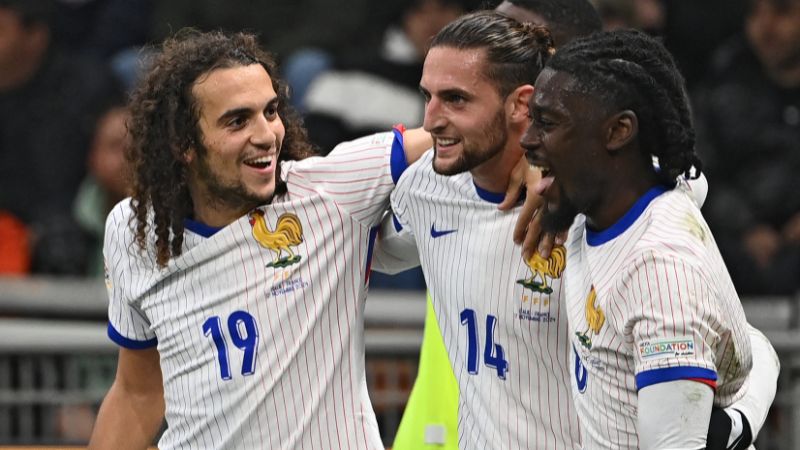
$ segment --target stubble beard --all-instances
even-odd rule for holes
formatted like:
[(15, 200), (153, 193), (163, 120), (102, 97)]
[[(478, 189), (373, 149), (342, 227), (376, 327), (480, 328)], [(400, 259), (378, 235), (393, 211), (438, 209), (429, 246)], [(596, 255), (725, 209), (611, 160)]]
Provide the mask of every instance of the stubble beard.
[(557, 186), (559, 190), (559, 199), (557, 205), (551, 209), (546, 204), (542, 217), (542, 228), (544, 232), (555, 233), (569, 230), (575, 218), (579, 213), (579, 209), (577, 205), (567, 198), (563, 189), (561, 186)]
[(247, 211), (251, 210), (258, 206), (271, 202), (275, 192), (262, 196), (249, 190), (239, 179), (232, 182), (227, 182), (221, 179), (210, 166), (207, 157), (208, 154), (207, 149), (199, 159), (198, 157), (197, 172), (198, 179), (202, 180), (205, 186), (207, 200), (210, 204), (228, 209)]
[(442, 167), (437, 164), (436, 154), (437, 150), (434, 141), (434, 157), (432, 163), (434, 171), (438, 174), (446, 176), (451, 176), (469, 171), (484, 163), (499, 153), (503, 151), (508, 139), (508, 132), (506, 128), (506, 119), (504, 110), (500, 109), (495, 115), (489, 124), (482, 129), (482, 133), (490, 137), (489, 142), (481, 148), (469, 144), (462, 140), (463, 149), (461, 154), (455, 162), (448, 167)]

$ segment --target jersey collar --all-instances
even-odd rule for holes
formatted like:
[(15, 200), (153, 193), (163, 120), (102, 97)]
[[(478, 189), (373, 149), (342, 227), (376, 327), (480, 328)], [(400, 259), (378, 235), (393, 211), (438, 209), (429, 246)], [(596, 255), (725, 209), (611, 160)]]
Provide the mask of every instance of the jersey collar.
[(667, 186), (659, 185), (652, 188), (636, 201), (632, 207), (615, 223), (605, 230), (599, 231), (593, 231), (586, 227), (586, 239), (589, 246), (598, 246), (607, 243), (623, 233), (638, 219), (650, 203), (660, 195), (672, 188)]
[[(482, 188), (476, 184), (473, 179), (473, 184), (479, 197), (483, 200), (495, 204), (499, 204), (504, 200), (506, 193), (498, 193), (492, 192)], [(520, 195), (518, 199), (518, 202), (524, 201), (526, 196), (526, 189), (521, 189)]]
[(186, 218), (184, 221), (184, 227), (189, 230), (197, 234), (206, 238), (213, 236), (217, 232), (223, 228), (213, 227), (191, 219)]

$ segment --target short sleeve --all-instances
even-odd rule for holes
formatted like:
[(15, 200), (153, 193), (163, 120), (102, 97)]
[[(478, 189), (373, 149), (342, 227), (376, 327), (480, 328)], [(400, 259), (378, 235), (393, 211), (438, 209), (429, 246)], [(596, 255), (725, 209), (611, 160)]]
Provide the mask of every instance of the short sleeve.
[(116, 206), (107, 217), (103, 251), (105, 266), (105, 279), (109, 300), (108, 316), (109, 314), (108, 333), (109, 338), (120, 346), (132, 349), (145, 349), (157, 345), (157, 339), (146, 316), (135, 300), (133, 292), (143, 271), (141, 265), (141, 254), (136, 251), (137, 246), (129, 222), (132, 214), (129, 201), (124, 201)]
[(382, 273), (394, 274), (420, 266), (420, 260), (414, 236), (408, 227), (400, 227), (392, 212), (388, 211), (383, 218), (373, 254), (372, 269)]
[(717, 347), (721, 340), (719, 310), (713, 300), (714, 296), (709, 287), (708, 278), (699, 264), (683, 260), (647, 252), (639, 255), (635, 265), (621, 284), (629, 311), (626, 333), (630, 332), (634, 353), (637, 390), (658, 383), (686, 379), (702, 382), (716, 389), (717, 375), (715, 361)]

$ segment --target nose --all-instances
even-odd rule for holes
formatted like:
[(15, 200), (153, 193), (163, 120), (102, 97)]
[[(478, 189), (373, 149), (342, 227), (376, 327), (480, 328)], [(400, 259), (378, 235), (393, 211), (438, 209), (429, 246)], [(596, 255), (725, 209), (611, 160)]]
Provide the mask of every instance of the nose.
[(530, 120), (527, 129), (523, 134), (520, 139), (520, 145), (525, 149), (531, 151), (537, 149), (541, 143), (538, 130), (533, 120)]
[(442, 129), (446, 126), (446, 120), (441, 110), (441, 103), (435, 98), (430, 98), (425, 105), (425, 111), (423, 123), (423, 127), (426, 131), (431, 132)]
[(283, 125), (279, 115), (272, 118), (259, 115), (255, 120), (254, 129), (251, 138), (252, 144), (259, 147), (268, 149), (274, 147), (281, 134), (282, 136)]

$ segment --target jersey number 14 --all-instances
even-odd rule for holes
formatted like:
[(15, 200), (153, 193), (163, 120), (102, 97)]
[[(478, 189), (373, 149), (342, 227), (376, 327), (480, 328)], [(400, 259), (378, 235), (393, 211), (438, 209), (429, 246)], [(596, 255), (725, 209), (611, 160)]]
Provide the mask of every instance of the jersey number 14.
[[(496, 370), (499, 378), (505, 380), (508, 369), (508, 363), (506, 359), (503, 347), (494, 341), (494, 332), (497, 321), (496, 317), (492, 315), (487, 315), (486, 320), (486, 335), (483, 360), (486, 366)], [(468, 342), (467, 355), (467, 369), (469, 374), (474, 375), (478, 374), (479, 366), (478, 355), (479, 341), (479, 336), (476, 311), (469, 309), (463, 309), (460, 314), (461, 323), (467, 327)]]

